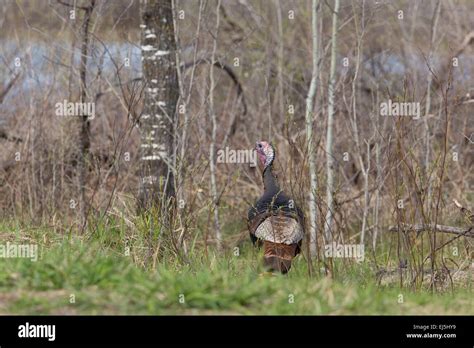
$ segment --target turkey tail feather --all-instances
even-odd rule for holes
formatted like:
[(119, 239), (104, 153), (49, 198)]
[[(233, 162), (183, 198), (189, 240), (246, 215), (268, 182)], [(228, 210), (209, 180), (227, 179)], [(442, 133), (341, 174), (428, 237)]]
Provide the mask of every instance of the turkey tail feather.
[(292, 259), (296, 256), (298, 244), (285, 245), (287, 244), (274, 243), (269, 241), (264, 241), (264, 267), (272, 271), (276, 271), (280, 272), (284, 274), (288, 272), (291, 267), (291, 263)]

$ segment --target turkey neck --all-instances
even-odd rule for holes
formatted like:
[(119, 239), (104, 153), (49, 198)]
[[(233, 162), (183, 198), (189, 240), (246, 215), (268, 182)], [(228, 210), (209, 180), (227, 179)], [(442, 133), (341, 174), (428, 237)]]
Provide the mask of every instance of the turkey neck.
[(270, 194), (272, 195), (277, 194), (280, 190), (280, 188), (276, 179), (272, 171), (272, 165), (269, 165), (269, 166), (265, 168), (263, 175), (264, 189), (264, 194)]

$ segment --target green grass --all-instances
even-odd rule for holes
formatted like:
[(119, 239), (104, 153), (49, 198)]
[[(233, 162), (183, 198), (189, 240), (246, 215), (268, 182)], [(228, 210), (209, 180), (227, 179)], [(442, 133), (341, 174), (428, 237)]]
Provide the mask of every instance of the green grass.
[[(185, 264), (172, 257), (164, 257), (154, 266), (139, 266), (134, 255), (140, 251), (132, 249), (130, 256), (125, 256), (121, 247), (121, 231), (114, 231), (108, 235), (102, 230), (93, 238), (82, 238), (54, 233), (45, 228), (27, 231), (16, 225), (17, 232), (8, 234), (8, 240), (20, 243), (38, 243), (43, 256), (36, 262), (26, 259), (0, 259), (0, 314), (231, 314), (300, 314), (304, 315), (323, 314), (474, 314), (471, 284), (455, 290), (433, 294), (426, 290), (411, 291), (394, 285), (381, 286), (376, 284), (373, 270), (368, 262), (339, 265), (335, 279), (318, 274), (309, 278), (305, 258), (298, 256), (288, 276), (275, 276), (261, 275), (261, 254), (248, 244), (244, 245), (237, 257), (231, 251), (220, 253), (211, 250), (206, 254), (196, 251)], [(2, 226), (1, 235), (5, 236), (6, 226)], [(398, 302), (403, 294), (403, 303)]]

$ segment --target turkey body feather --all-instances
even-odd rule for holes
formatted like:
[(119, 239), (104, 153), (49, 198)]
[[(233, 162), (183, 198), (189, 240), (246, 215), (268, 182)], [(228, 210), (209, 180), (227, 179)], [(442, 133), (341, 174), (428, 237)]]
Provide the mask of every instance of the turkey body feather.
[(264, 183), (264, 193), (258, 200), (255, 205), (250, 208), (248, 212), (248, 225), (250, 236), (254, 244), (259, 246), (264, 245), (264, 265), (271, 270), (286, 273), (290, 269), (292, 260), (300, 251), (301, 244), (304, 236), (304, 217), (302, 211), (296, 206), (295, 202), (284, 193), (280, 188), (272, 171), (272, 166), (270, 165), (265, 168), (262, 176)]
[(303, 238), (303, 229), (299, 222), (293, 218), (285, 216), (280, 214), (281, 215), (273, 215), (265, 219), (257, 228), (254, 235), (259, 239), (276, 243), (288, 245), (299, 243)]

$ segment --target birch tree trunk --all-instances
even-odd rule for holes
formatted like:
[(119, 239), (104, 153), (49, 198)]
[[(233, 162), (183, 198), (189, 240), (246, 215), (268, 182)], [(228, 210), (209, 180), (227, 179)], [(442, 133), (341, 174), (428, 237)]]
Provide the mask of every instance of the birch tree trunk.
[(378, 233), (379, 231), (379, 222), (380, 200), (380, 196), (381, 174), (380, 147), (379, 140), (380, 142), (379, 136), (376, 141), (375, 148), (376, 164), (375, 162), (376, 170), (376, 193), (375, 197), (374, 218), (374, 229), (372, 245), (375, 253)]
[(317, 255), (318, 246), (317, 245), (317, 227), (316, 229), (317, 213), (316, 199), (317, 189), (317, 182), (315, 156), (315, 151), (313, 139), (313, 119), (314, 101), (317, 89), (318, 65), (318, 37), (317, 32), (318, 28), (317, 21), (317, 14), (318, 0), (312, 0), (312, 44), (313, 42), (312, 59), (313, 64), (312, 71), (312, 76), (310, 86), (306, 100), (306, 132), (308, 148), (310, 182), (309, 205), (309, 211), (310, 215), (309, 219), (310, 229), (310, 253), (313, 257)]
[(327, 209), (324, 233), (326, 243), (330, 243), (332, 238), (332, 230), (331, 232), (333, 218), (334, 202), (333, 192), (334, 190), (334, 155), (332, 150), (333, 144), (334, 105), (335, 70), (336, 62), (336, 49), (337, 27), (337, 18), (340, 4), (339, 0), (335, 0), (335, 3), (333, 15), (331, 46), (331, 52), (330, 71), (328, 91), (328, 117), (326, 146), (327, 166)]
[(283, 28), (282, 15), (281, 0), (276, 0), (276, 9), (278, 29), (278, 35), (279, 39), (278, 46), (278, 91), (279, 111), (280, 122), (284, 122), (285, 118), (285, 112), (284, 107), (285, 103), (284, 94), (283, 80), (284, 50), (284, 37)]
[(212, 124), (211, 142), (210, 145), (209, 152), (211, 184), (211, 191), (213, 202), (214, 223), (215, 231), (216, 244), (219, 249), (221, 246), (221, 234), (219, 218), (219, 199), (216, 178), (216, 161), (215, 159), (216, 151), (215, 147), (217, 134), (217, 121), (214, 106), (214, 91), (215, 85), (214, 72), (214, 68), (217, 45), (217, 40), (220, 18), (220, 11), (221, 1), (218, 0), (216, 15), (216, 24), (213, 42), (212, 59), (211, 57), (212, 63), (210, 67), (210, 81), (209, 104), (209, 111)]
[(174, 196), (174, 169), (172, 165), (173, 147), (173, 140), (176, 106), (179, 95), (179, 90), (176, 61), (176, 45), (171, 0), (141, 0), (142, 21), (141, 26), (141, 43), (143, 78), (145, 84), (144, 97), (144, 108), (140, 118), (141, 150), (140, 166), (141, 172), (141, 181), (139, 191), (139, 210), (146, 210), (155, 205), (163, 207), (163, 203), (167, 202), (168, 198)]

